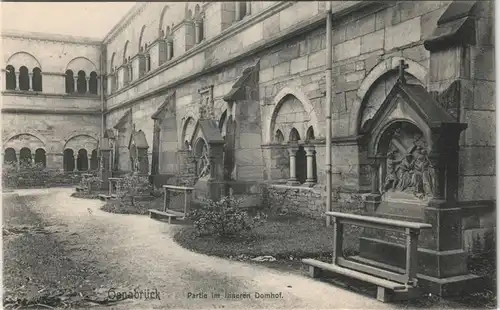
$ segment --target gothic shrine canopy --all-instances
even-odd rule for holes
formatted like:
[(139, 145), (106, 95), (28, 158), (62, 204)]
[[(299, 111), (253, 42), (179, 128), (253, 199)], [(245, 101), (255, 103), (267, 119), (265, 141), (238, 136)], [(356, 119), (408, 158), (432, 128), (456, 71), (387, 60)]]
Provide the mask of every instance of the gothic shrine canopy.
[(207, 144), (223, 144), (224, 140), (222, 137), (216, 121), (209, 119), (200, 119), (197, 123), (194, 130), (191, 143), (194, 146), (196, 142), (200, 137), (204, 139)]
[(362, 129), (362, 133), (370, 137), (369, 147), (368, 149), (370, 156), (374, 156), (377, 149), (377, 142), (382, 133), (392, 124), (399, 122), (405, 122), (414, 123), (422, 132), (429, 147), (432, 143), (431, 135), (433, 131), (437, 131), (444, 127), (448, 130), (456, 130), (460, 131), (466, 128), (466, 124), (458, 123), (453, 116), (448, 113), (434, 98), (425, 88), (419, 85), (397, 82), (391, 90), (378, 110), (373, 117), (366, 122)]
[(142, 130), (138, 130), (140, 131), (135, 131), (133, 132), (129, 141), (129, 150), (133, 144), (137, 148), (147, 148), (149, 147), (144, 133)]

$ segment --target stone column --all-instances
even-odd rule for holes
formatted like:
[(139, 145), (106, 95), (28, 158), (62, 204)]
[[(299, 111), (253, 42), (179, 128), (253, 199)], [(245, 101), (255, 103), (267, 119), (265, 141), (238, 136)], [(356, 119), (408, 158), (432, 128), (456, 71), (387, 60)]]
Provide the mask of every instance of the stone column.
[(100, 88), (101, 86), (102, 76), (97, 76), (97, 95), (100, 95), (101, 90)]
[(73, 76), (74, 82), (74, 92), (77, 93), (78, 91), (78, 78), (77, 76)]
[(74, 167), (73, 171), (75, 172), (78, 171), (77, 166), (77, 164), (78, 156), (74, 156)]
[(304, 149), (306, 151), (307, 167), (307, 176), (306, 180), (305, 185), (310, 186), (314, 186), (316, 182), (313, 172), (314, 172), (314, 155), (315, 147), (311, 145), (307, 146), (305, 146)]
[(294, 145), (288, 147), (290, 166), (290, 175), (288, 183), (290, 185), (298, 185), (299, 183), (296, 177), (296, 153), (299, 149), (298, 145)]
[(251, 13), (251, 1), (246, 1), (246, 15), (250, 15)]
[(16, 170), (19, 171), (20, 169), (20, 152), (16, 152)]
[(197, 44), (201, 42), (201, 20), (196, 20), (194, 21), (195, 25), (195, 43)]
[(90, 77), (86, 77), (85, 80), (86, 78), (86, 93), (90, 93), (90, 85), (89, 80), (90, 82)]
[(171, 59), (173, 56), (173, 44), (172, 40), (168, 39), (170, 40), (167, 40), (167, 61)]
[(242, 19), (241, 12), (242, 14), (241, 9), (241, 3), (239, 2), (235, 2), (235, 19), (236, 21), (240, 21)]
[(28, 82), (29, 86), (29, 91), (33, 91), (33, 73), (31, 72), (27, 73), (29, 74), (29, 80)]
[(374, 158), (370, 164), (371, 168), (371, 194), (378, 195), (376, 194), (380, 194), (379, 189), (380, 185), (379, 184), (379, 160)]
[(15, 72), (16, 80), (16, 85), (15, 90), (20, 90), (20, 74), (19, 72)]

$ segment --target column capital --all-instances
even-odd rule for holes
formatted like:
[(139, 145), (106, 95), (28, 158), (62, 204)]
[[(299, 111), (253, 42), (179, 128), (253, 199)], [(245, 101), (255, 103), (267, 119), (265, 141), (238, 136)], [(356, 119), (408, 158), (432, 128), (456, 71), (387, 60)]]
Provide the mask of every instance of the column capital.
[(306, 152), (306, 156), (312, 156), (314, 155), (315, 147), (314, 145), (306, 145), (305, 144), (304, 149)]

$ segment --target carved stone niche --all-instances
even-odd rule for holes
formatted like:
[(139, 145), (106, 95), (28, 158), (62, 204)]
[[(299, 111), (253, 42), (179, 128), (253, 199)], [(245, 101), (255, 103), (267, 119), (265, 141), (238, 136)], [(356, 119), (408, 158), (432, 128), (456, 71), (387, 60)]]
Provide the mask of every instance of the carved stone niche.
[(195, 171), (197, 180), (194, 187), (193, 197), (196, 202), (202, 198), (208, 198), (214, 200), (218, 200), (225, 195), (224, 191), (225, 185), (224, 181), (223, 162), (223, 153), (224, 141), (221, 135), (215, 120), (200, 119), (197, 123), (194, 130), (191, 142), (193, 153), (195, 159), (196, 165)]
[[(362, 130), (372, 168), (372, 189), (365, 202), (365, 207), (370, 215), (398, 220), (424, 222), (432, 225), (432, 229), (422, 231), (419, 240), (418, 262), (419, 266), (419, 282), (427, 291), (440, 295), (444, 294), (448, 286), (457, 285), (461, 281), (476, 280), (473, 276), (467, 274), (466, 255), (462, 248), (461, 213), (457, 205), (459, 136), (468, 125), (459, 123), (420, 85), (405, 84), (404, 80), (396, 83), (372, 119), (368, 120)], [(360, 239), (360, 257), (375, 263), (405, 268), (404, 237), (397, 234), (366, 228)], [(462, 276), (461, 280), (457, 280), (456, 276)]]

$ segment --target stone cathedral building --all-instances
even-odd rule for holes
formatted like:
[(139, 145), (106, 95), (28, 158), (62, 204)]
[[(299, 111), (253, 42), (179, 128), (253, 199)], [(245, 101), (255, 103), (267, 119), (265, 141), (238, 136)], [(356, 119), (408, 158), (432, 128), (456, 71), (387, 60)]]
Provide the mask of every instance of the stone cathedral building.
[[(104, 138), (112, 153), (110, 165), (116, 175), (136, 170), (149, 174), (157, 186), (181, 177), (192, 178), (197, 184), (212, 179), (228, 184), (233, 194), (244, 194), (312, 216), (321, 216), (325, 203), (325, 75), (326, 57), (325, 2), (248, 1), (240, 2), (139, 3), (101, 40), (36, 33), (3, 32), (2, 133), (4, 161), (30, 160), (44, 164), (49, 169), (80, 171), (98, 169), (100, 141)], [(495, 229), (495, 81), (493, 1), (333, 1), (332, 142), (334, 201), (340, 204), (366, 199), (370, 193), (409, 192), (421, 198), (431, 192), (441, 194), (452, 200), (458, 213), (452, 216), (462, 233), (461, 245), (467, 250), (476, 236), (482, 238)], [(444, 156), (450, 160), (433, 162), (434, 178), (426, 161), (433, 156)], [(431, 190), (433, 183), (446, 184), (444, 189)]]

